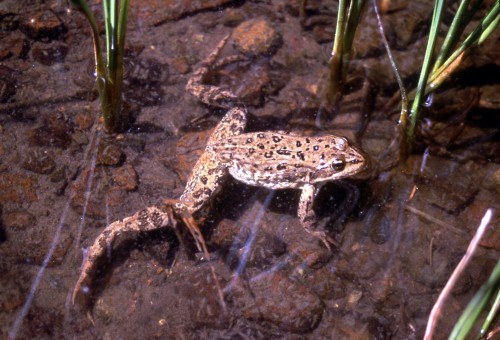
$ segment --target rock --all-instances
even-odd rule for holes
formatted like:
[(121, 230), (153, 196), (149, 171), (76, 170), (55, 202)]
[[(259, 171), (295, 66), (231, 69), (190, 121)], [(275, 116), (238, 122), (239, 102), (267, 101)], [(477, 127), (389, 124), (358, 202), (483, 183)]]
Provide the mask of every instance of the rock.
[(283, 330), (298, 333), (302, 333), (310, 331), (318, 325), (323, 313), (323, 307), (319, 298), (306, 289), (303, 285), (289, 280), (282, 272), (266, 272), (255, 277), (248, 283), (251, 288), (251, 293), (236, 289), (235, 292), (235, 301), (244, 317), (251, 320), (261, 320), (270, 322)]
[(59, 39), (67, 30), (65, 26), (55, 13), (51, 11), (47, 10), (46, 11), (31, 13), (23, 17), (20, 24), (20, 30), (32, 39), (36, 40), (49, 41), (53, 39)]
[[(227, 328), (229, 323), (229, 314), (224, 312), (222, 308), (217, 290), (217, 286), (214, 282), (214, 278), (209, 265), (206, 263), (198, 268), (190, 269), (183, 281), (185, 283), (179, 283), (177, 289), (180, 300), (182, 304), (187, 305), (189, 312), (190, 318), (189, 322), (198, 327), (203, 326), (209, 326), (212, 328)], [(224, 283), (218, 276), (219, 284), (224, 288)], [(185, 282), (191, 282), (187, 286)]]
[(332, 26), (322, 26), (318, 25), (313, 28), (313, 36), (315, 41), (319, 43), (324, 43), (333, 42), (335, 30)]
[(19, 19), (18, 14), (12, 13), (6, 13), (3, 8), (1, 13), (0, 11), (0, 29), (2, 32), (9, 31), (13, 31), (18, 29), (19, 25)]
[(500, 93), (500, 87), (499, 83), (494, 85), (485, 85), (480, 88), (480, 92), (479, 107), (485, 109), (500, 110), (500, 101), (498, 97), (498, 93)]
[(87, 145), (89, 142), (87, 135), (82, 132), (83, 131), (76, 131), (74, 132), (71, 137), (72, 137), (72, 141), (78, 145)]
[(234, 0), (195, 0), (189, 1), (167, 0), (149, 0), (138, 3), (132, 2), (131, 3), (129, 12), (136, 13), (140, 17), (144, 18), (152, 25), (156, 26), (187, 16), (196, 12), (205, 11), (213, 9), (217, 9), (225, 5), (235, 2)]
[(112, 178), (115, 184), (121, 188), (127, 191), (133, 191), (137, 189), (138, 185), (138, 178), (137, 173), (134, 168), (131, 164), (126, 164), (121, 167), (114, 170), (112, 174)]
[(22, 288), (19, 284), (12, 279), (12, 277), (6, 279), (2, 277), (7, 273), (2, 273), (0, 280), (0, 285), (2, 288), (0, 291), (0, 310), (5, 313), (12, 313), (16, 311), (18, 307), (22, 306), (25, 300), (25, 293), (23, 293)]
[(77, 129), (82, 130), (86, 130), (90, 129), (93, 125), (95, 120), (95, 114), (89, 110), (84, 110), (86, 111), (81, 111), (76, 114), (74, 120)]
[(268, 55), (273, 54), (276, 49), (281, 45), (282, 41), (281, 35), (279, 33), (270, 22), (264, 19), (254, 19), (242, 23), (233, 31), (232, 36), (234, 41), (234, 45), (241, 53), (249, 55)]
[(6, 66), (0, 65), (0, 103), (5, 103), (16, 93), (17, 83), (16, 79), (18, 75), (16, 71)]
[(170, 65), (176, 73), (183, 74), (187, 74), (191, 69), (189, 64), (185, 56), (179, 56), (170, 60), (169, 66)]
[(319, 269), (311, 270), (305, 275), (303, 277), (304, 284), (308, 287), (317, 295), (323, 300), (340, 299), (344, 298), (346, 295), (346, 289), (344, 281), (337, 277), (334, 272), (335, 270), (334, 265), (327, 265)]
[(249, 72), (245, 73), (244, 77), (245, 81), (241, 82), (237, 87), (236, 95), (245, 103), (252, 106), (259, 107), (264, 104), (265, 94), (266, 90), (273, 86), (269, 68), (266, 64), (265, 66), (252, 68)]
[(129, 61), (128, 65), (128, 72), (124, 78), (124, 97), (130, 102), (142, 106), (155, 106), (161, 104), (164, 96), (164, 91), (162, 86), (168, 77), (168, 65), (163, 65), (156, 60), (151, 58), (143, 59)]
[(485, 179), (484, 182), (485, 187), (500, 195), (500, 167), (499, 167), (495, 170), (490, 172)]
[(24, 59), (29, 51), (29, 43), (22, 33), (17, 32), (13, 32), (13, 33), (2, 39), (2, 49), (0, 49), (0, 61), (15, 56), (13, 57)]
[(72, 126), (63, 114), (59, 112), (52, 112), (42, 118), (42, 122), (40, 126), (31, 129), (28, 133), (28, 138), (31, 145), (36, 146), (54, 146), (62, 148), (68, 146), (71, 141), (71, 134), (73, 130)]
[(90, 189), (92, 193), (88, 199), (88, 202), (86, 196), (90, 172), (88, 165), (82, 171), (74, 182), (69, 185), (70, 192), (69, 194), (71, 202), (71, 207), (80, 214), (84, 212), (84, 207), (86, 206), (85, 212), (87, 216), (102, 218), (106, 216), (106, 209), (105, 202), (103, 202), (102, 187), (95, 184), (101, 182), (99, 179), (101, 175), (101, 171), (94, 171), (95, 178), (92, 181), (92, 186)]
[(409, 157), (406, 165), (411, 172), (419, 177), (417, 182), (419, 190), (417, 197), (422, 197), (431, 206), (437, 207), (443, 211), (450, 215), (456, 215), (466, 208), (468, 205), (478, 193), (477, 183), (481, 181), (484, 177), (484, 167), (476, 162), (470, 161), (464, 164), (441, 157), (431, 155), (425, 158), (426, 166), (421, 172), (420, 169), (422, 162), (422, 156), (413, 155)]
[(8, 173), (0, 173), (0, 204), (11, 203), (22, 203), (24, 204), (34, 202), (38, 200), (36, 189), (37, 181), (33, 178), (28, 176), (16, 174)]
[(238, 25), (245, 19), (243, 14), (239, 11), (235, 9), (229, 8), (228, 8), (224, 15), (223, 22), (224, 26), (231, 27), (235, 27)]
[(46, 175), (52, 173), (56, 166), (55, 161), (47, 154), (33, 151), (29, 151), (25, 157), (25, 160), (23, 164), (23, 168), (38, 174), (44, 174)]
[(4, 212), (2, 220), (3, 222), (3, 226), (8, 229), (22, 229), (20, 230), (26, 229), (35, 225), (36, 219), (32, 214), (26, 211), (20, 210), (15, 210), (17, 211)]
[(251, 235), (249, 228), (244, 228), (225, 219), (218, 224), (211, 238), (211, 242), (216, 244), (220, 247), (229, 249), (226, 262), (235, 267), (238, 267), (240, 270), (244, 268), (258, 268), (263, 270), (270, 266), (276, 258), (286, 252), (286, 244), (279, 238), (266, 232), (259, 228), (255, 235)]
[(102, 298), (97, 300), (95, 307), (95, 313), (96, 319), (105, 324), (109, 324), (112, 321), (114, 312), (113, 307), (108, 304), (107, 304)]
[(62, 63), (64, 61), (69, 49), (67, 45), (63, 44), (56, 44), (52, 46), (44, 46), (46, 45), (40, 46), (40, 45), (33, 47), (32, 52), (33, 59), (39, 62), (44, 65), (49, 66), (53, 65), (57, 63)]
[(115, 166), (123, 162), (125, 158), (125, 154), (123, 152), (117, 145), (111, 144), (101, 143), (99, 146), (99, 150), (98, 154), (97, 165), (102, 165)]
[[(365, 13), (361, 16), (352, 45), (353, 54), (352, 59), (360, 58), (361, 59), (380, 55), (384, 48), (382, 42), (382, 40), (378, 28), (378, 23), (372, 6), (366, 6)], [(391, 68), (385, 68), (385, 72)]]
[(392, 48), (400, 49), (405, 48), (420, 38), (426, 31), (432, 12), (427, 3), (408, 1), (404, 1), (403, 3), (399, 3), (396, 1), (392, 8), (387, 9), (393, 13), (388, 15), (388, 22), (385, 26), (386, 30), (386, 34), (389, 38), (389, 43)]
[[(17, 229), (15, 234), (12, 233), (2, 250), (3, 252), (0, 256), (10, 258), (17, 259), (22, 262), (29, 264), (42, 265), (52, 244), (54, 236), (54, 230), (53, 226), (38, 227), (34, 226), (35, 227), (24, 230)], [(63, 230), (60, 235), (58, 242), (55, 246), (53, 255), (48, 264), (49, 267), (55, 266), (61, 264), (65, 256), (73, 241), (73, 238), (67, 225), (62, 225)]]

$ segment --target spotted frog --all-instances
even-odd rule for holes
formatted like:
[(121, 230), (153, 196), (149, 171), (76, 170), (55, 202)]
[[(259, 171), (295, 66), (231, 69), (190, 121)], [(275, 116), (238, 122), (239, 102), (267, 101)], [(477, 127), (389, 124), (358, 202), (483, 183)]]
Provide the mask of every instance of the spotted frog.
[[(207, 58), (189, 81), (186, 87), (188, 91), (204, 103), (224, 108), (231, 107), (215, 128), (207, 143), (204, 152), (196, 163), (186, 185), (184, 192), (178, 200), (166, 200), (162, 208), (150, 207), (122, 220), (110, 224), (99, 236), (90, 248), (88, 257), (83, 264), (81, 273), (73, 291), (72, 302), (81, 297), (84, 305), (88, 305), (91, 300), (91, 282), (93, 277), (99, 270), (99, 261), (106, 254), (110, 254), (109, 250), (120, 235), (125, 237), (169, 226), (175, 228), (181, 220), (194, 237), (199, 249), (209, 256), (202, 234), (193, 218), (193, 214), (204, 207), (221, 186), (223, 178), (229, 174), (239, 181), (250, 185), (274, 189), (292, 188), (301, 190), (298, 215), (305, 230), (317, 237), (329, 248), (332, 241), (317, 225), (316, 217), (312, 208), (317, 189), (322, 183), (352, 176), (368, 168), (367, 160), (361, 151), (349, 144), (347, 139), (333, 135), (311, 137), (289, 132), (279, 131), (244, 133), (247, 117), (245, 107), (238, 103), (238, 98), (230, 91), (215, 86), (204, 84), (204, 77), (212, 67), (237, 60), (233, 57), (214, 64), (228, 38), (227, 36)], [(217, 286), (221, 303), (224, 307), (223, 291)], [(218, 285), (215, 273), (212, 268), (213, 280)], [(87, 311), (88, 318), (92, 320), (91, 312)]]
[(227, 36), (207, 58), (188, 82), (186, 89), (201, 101), (209, 105), (224, 107), (232, 106), (215, 128), (207, 143), (204, 152), (195, 165), (186, 185), (185, 190), (176, 205), (176, 209), (192, 214), (201, 209), (219, 189), (223, 179), (228, 173), (237, 180), (250, 185), (272, 189), (301, 189), (301, 194), (298, 209), (298, 216), (305, 230), (318, 238), (328, 247), (332, 241), (325, 233), (317, 227), (317, 221), (313, 208), (313, 202), (319, 186), (323, 183), (353, 176), (368, 168), (367, 159), (360, 150), (351, 145), (346, 138), (333, 135), (326, 135), (311, 137), (285, 131), (277, 131), (244, 133), (247, 118), (246, 109), (238, 103), (237, 97), (230, 91), (211, 85), (203, 84), (205, 76), (214, 65), (219, 53), (228, 39)]

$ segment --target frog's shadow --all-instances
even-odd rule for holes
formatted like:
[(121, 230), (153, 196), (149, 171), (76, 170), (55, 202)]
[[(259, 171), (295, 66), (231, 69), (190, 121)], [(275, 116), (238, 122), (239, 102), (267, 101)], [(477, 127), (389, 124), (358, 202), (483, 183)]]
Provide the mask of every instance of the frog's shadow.
[[(221, 220), (226, 219), (238, 221), (257, 199), (261, 203), (263, 208), (274, 213), (290, 215), (298, 218), (297, 214), (301, 190), (297, 189), (286, 189), (274, 190), (246, 185), (228, 176), (229, 178), (215, 199), (206, 223), (202, 229), (203, 233), (208, 241)], [(314, 201), (314, 210), (318, 218), (319, 226), (329, 232), (337, 233), (342, 232), (349, 217), (357, 217), (361, 215), (368, 199), (371, 195), (367, 186), (363, 183), (357, 183), (350, 181), (339, 180), (334, 182), (328, 182), (322, 185)], [(267, 199), (272, 191), (272, 199)]]

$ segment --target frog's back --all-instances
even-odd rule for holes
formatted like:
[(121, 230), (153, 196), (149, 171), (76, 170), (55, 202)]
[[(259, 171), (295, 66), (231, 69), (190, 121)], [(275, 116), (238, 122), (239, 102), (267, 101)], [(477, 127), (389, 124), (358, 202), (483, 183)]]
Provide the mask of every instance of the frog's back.
[[(229, 171), (233, 177), (248, 184), (276, 189), (285, 188), (300, 188), (304, 185), (342, 178), (352, 175), (360, 171), (364, 158), (356, 149), (349, 146), (345, 138), (330, 135), (315, 137), (304, 136), (282, 131), (272, 131), (270, 132), (259, 132), (236, 135), (212, 144), (209, 148), (223, 162), (229, 165)], [(331, 166), (333, 162), (337, 164), (337, 168)]]

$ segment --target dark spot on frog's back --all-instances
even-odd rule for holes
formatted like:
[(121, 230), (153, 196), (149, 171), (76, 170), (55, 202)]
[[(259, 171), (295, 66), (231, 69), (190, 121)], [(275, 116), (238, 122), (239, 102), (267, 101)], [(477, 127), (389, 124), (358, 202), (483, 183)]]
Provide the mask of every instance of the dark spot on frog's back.
[(260, 149), (264, 149), (265, 148), (264, 144), (260, 143), (256, 145), (258, 146), (257, 147)]
[(202, 176), (200, 179), (201, 182), (206, 185), (208, 181), (208, 178), (206, 176)]
[(296, 145), (297, 147), (301, 147), (302, 145), (303, 144), (299, 141), (296, 141)]
[(297, 157), (303, 161), (305, 160), (305, 157), (303, 152), (302, 151), (298, 151), (297, 153)]
[(283, 139), (278, 136), (273, 136), (272, 138), (273, 142), (277, 143), (281, 141)]
[(258, 136), (257, 137), (260, 139), (264, 139), (265, 137), (264, 133), (260, 133), (256, 135)]
[(285, 170), (286, 168), (286, 164), (282, 163), (278, 165), (277, 165), (276, 169), (279, 170)]
[(249, 144), (253, 142), (253, 138), (249, 137), (251, 138), (247, 138), (246, 143)]
[(316, 151), (320, 150), (319, 149), (319, 147), (320, 146), (317, 145), (313, 146), (313, 150)]
[(267, 158), (271, 158), (273, 154), (273, 151), (269, 151), (269, 152), (264, 153), (264, 157)]
[(275, 151), (278, 153), (276, 154), (283, 155), (290, 155), (291, 153), (291, 151), (287, 150), (280, 149), (280, 150)]

